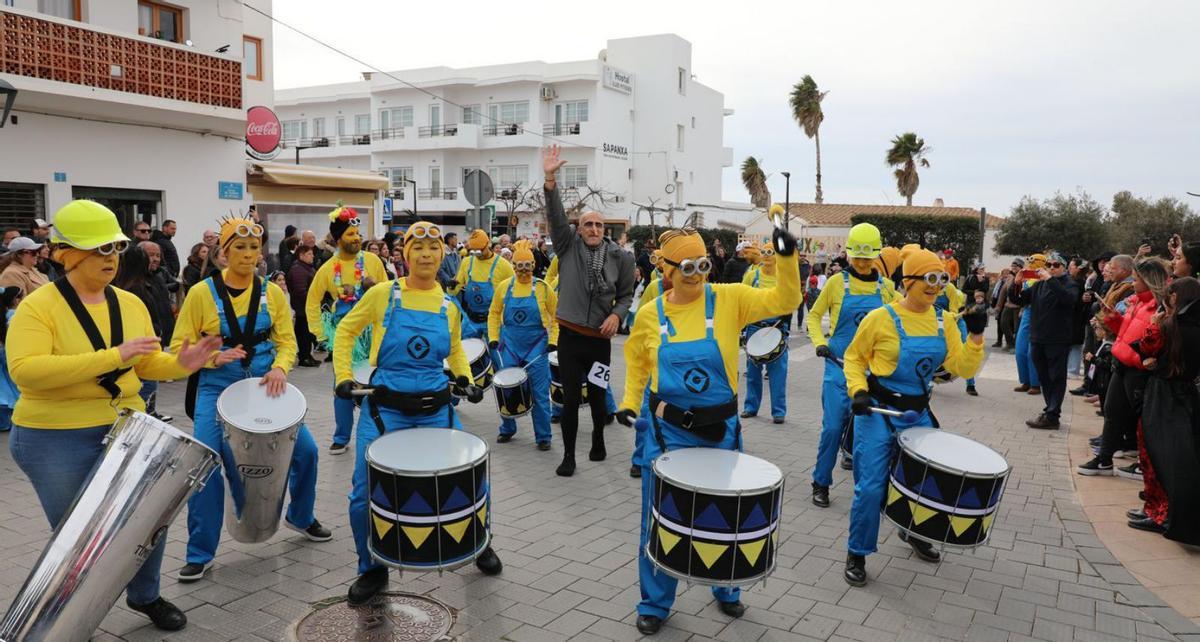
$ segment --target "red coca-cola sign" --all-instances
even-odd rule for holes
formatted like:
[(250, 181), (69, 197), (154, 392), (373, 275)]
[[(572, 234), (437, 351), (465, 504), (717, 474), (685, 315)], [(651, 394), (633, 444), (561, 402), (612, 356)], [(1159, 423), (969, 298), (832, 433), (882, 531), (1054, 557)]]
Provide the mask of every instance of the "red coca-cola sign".
[(282, 135), (282, 129), (279, 119), (272, 110), (264, 106), (256, 106), (248, 109), (247, 116), (246, 134), (247, 154), (259, 160), (270, 160), (278, 154)]

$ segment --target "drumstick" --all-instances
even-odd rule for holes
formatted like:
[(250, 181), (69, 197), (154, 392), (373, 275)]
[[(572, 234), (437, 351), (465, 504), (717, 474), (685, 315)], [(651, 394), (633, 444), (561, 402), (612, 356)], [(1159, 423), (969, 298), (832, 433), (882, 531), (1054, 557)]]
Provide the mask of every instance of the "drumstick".
[(371, 396), (374, 392), (376, 388), (359, 388), (350, 391), (351, 396)]
[(843, 361), (831, 355), (824, 358), (833, 363), (839, 367), (844, 367)]
[(907, 422), (914, 422), (919, 419), (920, 414), (912, 410), (899, 411), (877, 407), (871, 407), (870, 409), (872, 413), (880, 414), (905, 420)]

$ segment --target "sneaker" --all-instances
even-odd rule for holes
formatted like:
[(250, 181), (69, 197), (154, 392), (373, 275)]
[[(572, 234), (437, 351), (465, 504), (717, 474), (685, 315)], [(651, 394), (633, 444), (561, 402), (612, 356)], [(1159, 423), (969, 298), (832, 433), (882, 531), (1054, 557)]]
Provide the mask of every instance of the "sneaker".
[(1114, 451), (1113, 456), (1114, 458), (1127, 459), (1137, 459), (1139, 456), (1139, 450), (1135, 447), (1126, 447)]
[(1086, 387), (1081, 386), (1076, 388), (1069, 390), (1069, 393), (1074, 396), (1080, 396), (1084, 395), (1087, 391)]
[(1116, 470), (1116, 475), (1120, 477), (1142, 481), (1143, 479), (1143, 473), (1139, 462), (1137, 461), (1127, 466), (1119, 467)]
[(310, 526), (303, 529), (293, 524), (285, 519), (284, 521), (286, 526), (291, 529), (302, 534), (311, 541), (318, 542), (328, 541), (332, 539), (332, 535), (331, 531), (323, 527), (318, 520), (314, 519)]
[(1032, 387), (1027, 384), (1021, 384), (1013, 389), (1014, 392), (1028, 392)]
[(168, 631), (177, 631), (183, 629), (187, 623), (187, 617), (178, 607), (160, 597), (148, 604), (138, 605), (127, 599), (126, 604), (130, 609), (147, 615), (158, 629)]
[(973, 385), (968, 385), (966, 388), (966, 394), (970, 396), (978, 396), (977, 388)]
[(188, 563), (177, 572), (176, 577), (179, 581), (185, 583), (198, 581), (203, 578), (204, 574), (212, 567), (212, 561), (203, 564), (193, 563)]
[(1098, 455), (1088, 462), (1077, 467), (1078, 474), (1089, 476), (1111, 476), (1114, 474), (1113, 469), (1113, 465), (1110, 461), (1106, 463), (1101, 460)]
[(1060, 421), (1056, 418), (1050, 417), (1045, 414), (1041, 414), (1037, 418), (1026, 421), (1026, 425), (1031, 428), (1038, 429), (1050, 429), (1057, 430), (1060, 426)]
[(1102, 445), (1102, 436), (1097, 436), (1095, 437), (1089, 438), (1089, 445), (1094, 447), (1098, 447)]
[(497, 438), (497, 443), (507, 443), (511, 441), (514, 435), (508, 434), (500, 434)]
[(539, 451), (549, 451), (551, 448), (551, 442), (547, 441), (543, 441), (541, 442), (537, 442), (536, 446)]
[(345, 444), (339, 444), (335, 443), (330, 446), (329, 451), (330, 455), (340, 455), (346, 453), (348, 450), (348, 446)]
[(1032, 395), (1040, 395), (1041, 393), (1041, 388), (1039, 387), (1031, 387), (1027, 390), (1027, 394)]
[(381, 566), (369, 570), (358, 577), (348, 590), (348, 603), (352, 606), (362, 605), (368, 602), (388, 585), (388, 568)]
[(169, 423), (173, 422), (173, 417), (168, 415), (164, 415), (159, 413), (156, 411), (149, 414), (155, 419), (165, 423)]

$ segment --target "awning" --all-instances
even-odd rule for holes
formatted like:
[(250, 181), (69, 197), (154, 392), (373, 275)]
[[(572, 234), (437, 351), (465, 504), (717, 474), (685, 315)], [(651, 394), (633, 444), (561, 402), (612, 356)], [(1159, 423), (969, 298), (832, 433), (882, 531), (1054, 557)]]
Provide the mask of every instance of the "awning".
[(313, 189), (354, 190), (375, 192), (389, 188), (389, 179), (382, 175), (366, 171), (324, 167), (320, 166), (253, 161), (248, 163), (247, 172), (249, 184), (270, 184), (289, 187)]

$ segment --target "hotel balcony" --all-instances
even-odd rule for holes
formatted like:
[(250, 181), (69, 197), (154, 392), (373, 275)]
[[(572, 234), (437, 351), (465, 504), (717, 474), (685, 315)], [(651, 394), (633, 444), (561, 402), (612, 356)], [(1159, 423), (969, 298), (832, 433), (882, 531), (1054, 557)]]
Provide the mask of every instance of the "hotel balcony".
[[(469, 206), (461, 189), (443, 187), (438, 189), (428, 188), (418, 188), (417, 193), (420, 210), (429, 211), (449, 211), (460, 212)], [(411, 200), (411, 192), (408, 196)]]
[(414, 126), (381, 130), (372, 133), (371, 148), (373, 152), (441, 150), (446, 149), (479, 149), (480, 126), (473, 124), (445, 124), (437, 126)]
[(14, 109), (172, 127), (230, 135), (244, 136), (243, 84), (241, 60), (198, 52), (190, 47), (11, 8), (0, 8), (0, 73), (20, 91)]
[(482, 126), (481, 148), (536, 147), (543, 146), (543, 137), (537, 133), (542, 129), (542, 125), (538, 123), (490, 123)]

